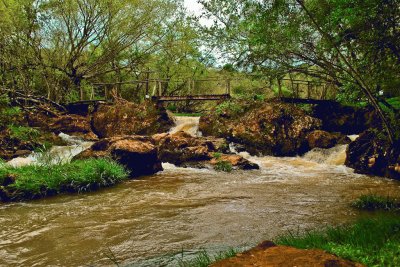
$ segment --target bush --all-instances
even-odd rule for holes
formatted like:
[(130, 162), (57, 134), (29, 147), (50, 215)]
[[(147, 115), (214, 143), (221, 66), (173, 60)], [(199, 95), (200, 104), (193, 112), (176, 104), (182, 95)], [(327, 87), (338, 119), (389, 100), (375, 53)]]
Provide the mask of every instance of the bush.
[(228, 113), (231, 115), (235, 115), (244, 112), (244, 110), (241, 105), (237, 104), (239, 103), (233, 103), (235, 102), (229, 100), (219, 104), (216, 108), (216, 112), (219, 116), (220, 115), (224, 113)]
[[(124, 168), (113, 161), (106, 159), (91, 159), (87, 160), (80, 160), (65, 164), (37, 166), (33, 165), (16, 168), (8, 166), (0, 166), (0, 183), (4, 185), (2, 192), (0, 189), (0, 200), (5, 201), (27, 199), (32, 199), (59, 194), (65, 192), (78, 192), (91, 191), (99, 188), (113, 185), (127, 178), (128, 176), (127, 172)], [(11, 177), (13, 182), (5, 186), (4, 182), (10, 179)]]
[(379, 214), (375, 219), (360, 219), (351, 225), (335, 227), (331, 227), (318, 231), (314, 231), (301, 235), (295, 235), (291, 234), (278, 238), (277, 243), (283, 245), (291, 246), (303, 249), (322, 249), (343, 258), (362, 263), (368, 266), (400, 266), (400, 216), (392, 214)]

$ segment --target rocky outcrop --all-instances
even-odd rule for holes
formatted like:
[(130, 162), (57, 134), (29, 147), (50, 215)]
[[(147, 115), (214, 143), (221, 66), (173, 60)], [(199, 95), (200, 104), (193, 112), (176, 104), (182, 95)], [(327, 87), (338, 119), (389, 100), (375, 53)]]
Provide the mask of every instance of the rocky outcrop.
[(239, 155), (228, 155), (229, 151), (229, 146), (225, 139), (212, 137), (194, 137), (187, 133), (181, 131), (173, 134), (166, 134), (168, 133), (154, 135), (153, 139), (158, 148), (159, 158), (164, 162), (172, 163), (177, 166), (185, 167), (204, 168), (215, 166), (222, 162), (226, 163), (235, 169), (258, 169), (258, 165), (250, 162)]
[(233, 108), (226, 105), (226, 110), (222, 110), (218, 108), (200, 119), (199, 129), (205, 136), (214, 136), (226, 138), (230, 141), (243, 145), (247, 151), (253, 154), (263, 154), (279, 156), (291, 156), (304, 153), (308, 150), (307, 135), (321, 126), (321, 121), (305, 114), (303, 110), (291, 104), (286, 104), (279, 102), (260, 102), (241, 109), (236, 107), (237, 104), (233, 103)]
[(162, 170), (161, 162), (158, 157), (157, 148), (150, 137), (136, 136), (121, 136), (123, 137), (105, 138), (93, 144), (90, 149), (84, 151), (75, 157), (73, 158), (76, 159), (97, 158), (106, 157), (111, 158), (126, 167), (130, 173), (132, 178), (143, 175), (150, 175)]
[(370, 106), (363, 108), (359, 107), (345, 106), (340, 104), (336, 102), (330, 102), (317, 105), (313, 108), (312, 116), (321, 120), (322, 122), (322, 128), (320, 129), (330, 132), (339, 132), (348, 135), (354, 134), (358, 134), (370, 128), (378, 127), (381, 123), (379, 118), (374, 109)]
[(304, 267), (315, 266), (348, 267), (361, 267), (365, 265), (342, 259), (334, 255), (318, 249), (301, 249), (285, 246), (278, 246), (270, 241), (265, 241), (256, 247), (248, 251), (238, 254), (234, 257), (217, 262), (211, 265), (211, 267), (233, 267), (267, 266), (275, 267), (282, 266), (291, 266)]
[(71, 114), (62, 114), (58, 116), (49, 116), (43, 113), (29, 113), (28, 116), (28, 120), (29, 126), (33, 127), (37, 127), (43, 130), (48, 132), (52, 132), (58, 134), (62, 132), (69, 135), (76, 136), (83, 138), (87, 140), (98, 140), (97, 135), (94, 134), (91, 128), (90, 119), (89, 117)]
[(350, 143), (346, 152), (347, 154), (345, 165), (354, 169), (356, 173), (384, 176), (400, 180), (400, 140), (397, 140), (394, 145), (389, 145), (383, 133), (376, 129), (370, 129), (361, 134), (354, 142)]
[(330, 133), (325, 131), (319, 130), (315, 130), (307, 135), (307, 141), (309, 149), (318, 148), (328, 149), (333, 147), (337, 145), (338, 144), (347, 144), (351, 142), (351, 140), (346, 136), (340, 133)]
[(149, 135), (168, 131), (174, 124), (173, 120), (166, 110), (158, 107), (153, 102), (147, 102), (139, 104), (128, 102), (119, 102), (115, 105), (99, 105), (92, 115), (92, 130), (101, 138), (106, 138), (124, 135)]

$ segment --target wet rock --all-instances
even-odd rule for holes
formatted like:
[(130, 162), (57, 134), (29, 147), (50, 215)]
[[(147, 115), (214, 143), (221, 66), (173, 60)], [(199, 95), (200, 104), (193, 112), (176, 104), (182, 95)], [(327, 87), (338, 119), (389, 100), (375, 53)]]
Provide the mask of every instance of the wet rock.
[(56, 117), (49, 116), (40, 112), (35, 114), (31, 113), (28, 119), (30, 127), (38, 127), (43, 130), (48, 132), (52, 132), (58, 134), (62, 132), (63, 133), (74, 136), (78, 136), (87, 140), (98, 140), (97, 135), (94, 134), (91, 128), (90, 118), (86, 116), (83, 116), (71, 114), (63, 114)]
[(214, 136), (226, 138), (231, 141), (245, 146), (247, 151), (253, 154), (263, 154), (279, 156), (291, 156), (303, 153), (307, 151), (307, 134), (321, 127), (321, 121), (305, 114), (303, 110), (291, 104), (286, 104), (279, 102), (260, 102), (256, 105), (251, 105), (241, 109), (235, 107), (236, 113), (222, 111), (217, 109), (212, 111), (208, 115), (201, 117), (200, 121), (199, 130), (206, 136)]
[(211, 267), (232, 267), (269, 266), (273, 267), (288, 266), (307, 267), (311, 266), (342, 267), (361, 267), (365, 265), (342, 259), (332, 254), (330, 254), (322, 250), (314, 249), (301, 249), (285, 246), (278, 246), (270, 241), (266, 241), (254, 248), (245, 252), (237, 254), (235, 257), (223, 260), (212, 264)]
[(221, 162), (225, 162), (231, 165), (235, 169), (240, 169), (247, 170), (260, 168), (257, 164), (252, 163), (238, 155), (228, 155), (229, 147), (225, 139), (212, 137), (195, 137), (185, 132), (180, 131), (172, 134), (161, 134), (153, 135), (153, 141), (157, 144), (159, 157), (163, 162), (167, 162), (181, 167), (202, 168), (211, 168)]
[(309, 149), (320, 148), (322, 148), (326, 149), (331, 148), (337, 145), (338, 144), (347, 144), (351, 142), (351, 140), (346, 136), (340, 133), (330, 133), (325, 131), (319, 130), (315, 130), (307, 135), (307, 140)]
[(194, 137), (187, 133), (181, 131), (173, 134), (161, 134), (153, 135), (153, 140), (157, 145), (160, 159), (164, 162), (172, 163), (179, 166), (186, 162), (210, 160), (212, 157), (209, 153), (216, 152), (227, 152), (229, 146), (225, 140), (221, 138), (207, 137)]
[(151, 137), (135, 136), (124, 136), (120, 137), (116, 137), (103, 139), (93, 144), (89, 149), (84, 151), (75, 157), (74, 159), (96, 158), (107, 157), (111, 158), (126, 167), (130, 172), (132, 177), (134, 177), (153, 174), (163, 170), (157, 152), (157, 148), (153, 143)]
[(317, 118), (322, 121), (322, 129), (329, 132), (339, 132), (348, 135), (354, 134), (358, 134), (370, 128), (375, 128), (379, 126), (381, 122), (377, 114), (374, 109), (370, 106), (363, 108), (347, 106), (342, 105), (336, 102), (333, 102), (316, 105), (313, 109), (312, 116)]
[(250, 170), (255, 169), (259, 169), (259, 166), (256, 164), (251, 162), (239, 155), (231, 155), (223, 154), (223, 155), (216, 157), (215, 156), (210, 160), (210, 164), (214, 166), (222, 162), (225, 162), (229, 164), (235, 169)]
[(400, 140), (397, 140), (394, 145), (390, 145), (385, 137), (384, 133), (376, 129), (371, 129), (362, 133), (354, 142), (350, 143), (346, 152), (347, 156), (345, 164), (347, 166), (354, 169), (356, 173), (384, 176), (400, 180), (400, 171), (398, 166), (400, 165)]
[(101, 138), (105, 138), (124, 135), (149, 135), (168, 131), (174, 124), (173, 118), (171, 116), (165, 109), (158, 107), (153, 103), (147, 102), (139, 104), (128, 102), (120, 102), (115, 105), (100, 105), (92, 116), (92, 130)]

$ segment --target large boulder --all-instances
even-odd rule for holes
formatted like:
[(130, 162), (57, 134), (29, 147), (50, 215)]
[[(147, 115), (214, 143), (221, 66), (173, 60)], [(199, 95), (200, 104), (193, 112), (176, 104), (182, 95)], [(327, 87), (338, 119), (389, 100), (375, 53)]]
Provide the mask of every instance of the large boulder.
[(167, 133), (154, 135), (152, 137), (158, 148), (159, 158), (164, 162), (171, 163), (177, 166), (183, 167), (204, 168), (212, 167), (216, 168), (222, 164), (228, 164), (229, 168), (236, 169), (250, 170), (251, 169), (259, 169), (258, 165), (250, 162), (239, 155), (229, 154), (229, 146), (225, 139), (212, 137), (195, 137), (185, 132), (182, 131), (171, 134), (167, 134)]
[(345, 106), (333, 101), (332, 102), (320, 104), (313, 107), (312, 116), (321, 120), (322, 122), (322, 128), (320, 129), (330, 132), (340, 132), (347, 135), (358, 134), (370, 128), (378, 127), (381, 123), (379, 118), (373, 107), (369, 106), (363, 108), (359, 107)]
[(92, 130), (101, 138), (105, 138), (124, 135), (150, 135), (167, 131), (174, 125), (174, 121), (171, 115), (164, 109), (151, 102), (146, 102), (139, 104), (128, 102), (119, 102), (115, 105), (99, 105), (92, 115)]
[(397, 140), (394, 145), (390, 145), (382, 132), (376, 129), (371, 129), (362, 133), (354, 142), (350, 143), (346, 152), (347, 154), (345, 165), (354, 169), (358, 173), (375, 175), (388, 177), (400, 180), (400, 140)]
[(160, 159), (164, 162), (172, 163), (178, 166), (191, 161), (198, 161), (209, 160), (212, 158), (211, 153), (216, 152), (227, 152), (229, 146), (225, 139), (210, 137), (194, 137), (185, 132), (181, 131), (173, 134), (158, 134), (153, 136), (153, 140), (157, 145)]
[(328, 149), (333, 147), (337, 145), (338, 144), (347, 144), (351, 142), (351, 140), (346, 136), (340, 133), (330, 133), (325, 131), (319, 130), (315, 130), (307, 135), (307, 140), (309, 149), (318, 148)]
[(95, 143), (88, 149), (73, 158), (76, 159), (97, 158), (106, 157), (111, 158), (126, 167), (129, 172), (130, 170), (131, 177), (135, 177), (143, 175), (148, 175), (156, 173), (163, 170), (162, 167), (161, 162), (158, 157), (157, 148), (150, 137), (136, 136), (122, 136), (120, 137), (116, 137), (103, 139)]
[(306, 138), (309, 133), (320, 128), (321, 124), (320, 120), (307, 115), (303, 110), (291, 104), (287, 104), (279, 102), (260, 102), (240, 108), (240, 103), (227, 104), (222, 110), (221, 105), (207, 115), (200, 118), (199, 130), (206, 136), (214, 136), (226, 138), (233, 142), (243, 145), (247, 151), (253, 154), (263, 154), (279, 156), (291, 156), (304, 153), (308, 150), (307, 142)]

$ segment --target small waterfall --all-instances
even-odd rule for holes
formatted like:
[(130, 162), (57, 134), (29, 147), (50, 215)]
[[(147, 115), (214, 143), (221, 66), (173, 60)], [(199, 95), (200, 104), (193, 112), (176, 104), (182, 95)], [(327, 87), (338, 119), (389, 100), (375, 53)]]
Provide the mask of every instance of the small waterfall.
[(347, 145), (338, 145), (334, 147), (329, 149), (315, 148), (312, 150), (306, 153), (302, 158), (309, 161), (315, 162), (320, 164), (335, 165), (344, 165), (346, 158), (346, 153)]
[(175, 133), (181, 131), (188, 133), (193, 136), (197, 136), (198, 137), (202, 135), (199, 131), (199, 123), (200, 117), (193, 117), (182, 116), (178, 117), (175, 117), (176, 126), (171, 129), (169, 133)]
[(42, 165), (67, 163), (72, 160), (72, 158), (90, 147), (94, 143), (85, 141), (77, 137), (71, 136), (60, 132), (59, 137), (65, 141), (70, 145), (66, 146), (54, 146), (47, 151), (39, 152), (33, 152), (27, 157), (21, 157), (13, 159), (7, 162), (7, 165), (14, 167), (19, 167), (29, 165)]

